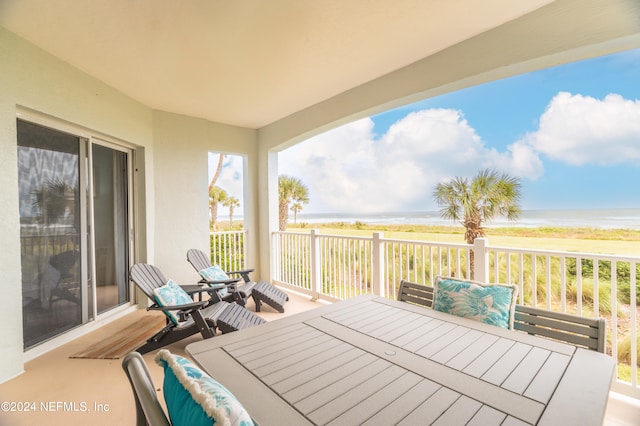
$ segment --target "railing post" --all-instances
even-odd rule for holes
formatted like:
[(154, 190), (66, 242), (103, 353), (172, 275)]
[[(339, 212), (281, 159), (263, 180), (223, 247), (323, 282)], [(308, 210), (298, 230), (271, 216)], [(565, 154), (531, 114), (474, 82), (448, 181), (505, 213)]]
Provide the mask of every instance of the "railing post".
[(239, 233), (241, 239), (242, 245), (242, 258), (239, 264), (239, 268), (237, 269), (247, 269), (248, 243), (248, 230), (244, 229), (243, 229), (240, 234)]
[(282, 280), (282, 253), (280, 248), (282, 245), (281, 241), (282, 239), (282, 234), (279, 232), (272, 232), (271, 247), (271, 253), (269, 258), (270, 266), (270, 279)]
[(321, 261), (321, 253), (320, 246), (319, 231), (313, 228), (310, 232), (310, 262), (311, 282), (312, 300), (318, 300), (322, 292)]
[(372, 290), (374, 295), (385, 297), (386, 295), (386, 288), (384, 276), (384, 243), (382, 240), (384, 236), (383, 232), (374, 232), (372, 242)]
[(474, 255), (474, 280), (481, 282), (488, 282), (489, 274), (488, 275), (489, 267), (489, 253), (487, 249), (487, 239), (483, 238), (476, 238), (474, 241), (473, 251)]

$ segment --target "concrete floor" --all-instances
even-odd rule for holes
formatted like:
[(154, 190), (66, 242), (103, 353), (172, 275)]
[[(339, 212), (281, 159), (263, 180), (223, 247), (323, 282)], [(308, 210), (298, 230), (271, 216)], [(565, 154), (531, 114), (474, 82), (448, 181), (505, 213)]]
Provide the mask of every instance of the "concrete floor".
[[(121, 366), (121, 360), (73, 359), (69, 356), (137, 320), (148, 312), (140, 310), (91, 333), (49, 352), (26, 364), (26, 373), (0, 385), (0, 402), (11, 401), (18, 403), (28, 403), (26, 407), (36, 410), (8, 413), (0, 410), (0, 425), (17, 426), (38, 424), (57, 425), (135, 425), (135, 411), (132, 392)], [(611, 426), (640, 425), (640, 402), (611, 395), (604, 425)], [(291, 300), (286, 304), (286, 314), (280, 314), (266, 305), (260, 315), (268, 321), (321, 306), (319, 302), (311, 302), (308, 297), (289, 292)], [(155, 384), (159, 391), (163, 379), (162, 371), (153, 360), (157, 350), (144, 356)], [(201, 336), (197, 335), (166, 347), (172, 352), (185, 355), (184, 347), (192, 342), (200, 340)], [(248, 308), (253, 311), (254, 305), (250, 301)]]

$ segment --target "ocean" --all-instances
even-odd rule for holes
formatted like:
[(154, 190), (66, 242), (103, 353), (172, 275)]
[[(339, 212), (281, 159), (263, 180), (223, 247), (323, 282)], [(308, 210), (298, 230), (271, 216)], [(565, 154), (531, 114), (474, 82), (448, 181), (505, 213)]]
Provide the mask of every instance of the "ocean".
[[(524, 210), (521, 218), (515, 221), (510, 221), (505, 218), (497, 218), (485, 224), (486, 228), (509, 227), (582, 227), (608, 229), (629, 229), (640, 230), (640, 209), (627, 208), (623, 209), (560, 210)], [(338, 213), (298, 214), (297, 223), (325, 223), (338, 222), (353, 223), (357, 221), (372, 224), (402, 224), (439, 225), (449, 226), (457, 224), (441, 218), (438, 211), (430, 211), (428, 212), (399, 212), (362, 214)], [(292, 214), (288, 220), (293, 221)]]

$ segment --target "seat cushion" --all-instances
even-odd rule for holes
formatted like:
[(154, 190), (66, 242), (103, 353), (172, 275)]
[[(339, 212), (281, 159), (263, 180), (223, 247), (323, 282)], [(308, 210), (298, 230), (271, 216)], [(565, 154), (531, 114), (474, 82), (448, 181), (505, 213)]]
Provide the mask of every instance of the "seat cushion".
[(437, 276), (434, 282), (434, 301), (433, 308), (438, 311), (483, 322), (484, 323), (508, 329), (513, 329), (515, 306), (518, 288), (514, 285), (498, 284), (491, 285), (475, 281), (461, 280), (448, 277)]
[[(183, 305), (193, 303), (193, 301), (189, 295), (179, 286), (173, 280), (169, 279), (166, 285), (154, 289), (153, 292), (155, 299), (159, 306), (167, 307), (168, 306)], [(179, 318), (177, 314), (178, 311), (166, 311), (167, 315), (175, 324), (179, 324)]]
[[(207, 281), (222, 281), (230, 279), (230, 278), (218, 265), (214, 265), (207, 268), (203, 269), (199, 271), (200, 275)], [(219, 291), (220, 297), (225, 297), (227, 293), (227, 289), (225, 288)]]
[(202, 370), (188, 359), (171, 353), (164, 349), (159, 351), (155, 359), (158, 364), (164, 368), (164, 396), (171, 422), (174, 426), (185, 425), (199, 426), (204, 425), (232, 425), (253, 426), (254, 422), (248, 413), (232, 393)]

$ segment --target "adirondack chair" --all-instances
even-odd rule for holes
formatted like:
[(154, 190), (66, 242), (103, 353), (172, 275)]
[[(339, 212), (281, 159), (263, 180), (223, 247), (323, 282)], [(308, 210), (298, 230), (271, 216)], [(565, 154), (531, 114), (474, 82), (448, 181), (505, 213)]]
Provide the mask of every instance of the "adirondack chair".
[(220, 285), (204, 289), (212, 295), (209, 300), (192, 301), (188, 303), (175, 304), (160, 306), (156, 290), (167, 285), (168, 281), (157, 267), (149, 264), (140, 263), (132, 266), (130, 270), (130, 278), (145, 294), (153, 303), (147, 310), (161, 310), (168, 318), (165, 326), (136, 351), (143, 354), (183, 339), (199, 332), (204, 339), (213, 337), (217, 329), (225, 333), (247, 328), (264, 323), (266, 321), (253, 313), (238, 305), (219, 300), (216, 294), (219, 290)]
[(187, 253), (187, 260), (198, 272), (201, 276), (200, 283), (213, 284), (226, 283), (230, 280), (229, 276), (237, 275), (242, 277), (243, 283), (235, 285), (235, 289), (230, 288), (230, 294), (223, 296), (224, 300), (229, 301), (233, 300), (242, 306), (245, 306), (247, 301), (250, 297), (254, 300), (257, 312), (260, 312), (262, 303), (265, 303), (275, 309), (280, 313), (284, 313), (284, 303), (290, 299), (287, 294), (270, 283), (263, 281), (256, 282), (251, 280), (249, 274), (255, 270), (251, 269), (236, 271), (224, 271), (228, 279), (212, 280), (203, 276), (203, 272), (213, 266), (210, 261), (210, 257), (202, 251), (197, 249), (190, 249)]

